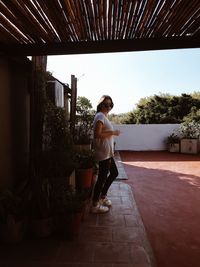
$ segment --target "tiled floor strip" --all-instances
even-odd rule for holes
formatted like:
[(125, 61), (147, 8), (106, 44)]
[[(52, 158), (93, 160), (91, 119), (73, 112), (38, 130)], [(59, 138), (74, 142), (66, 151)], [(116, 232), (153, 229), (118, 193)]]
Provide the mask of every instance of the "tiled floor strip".
[(121, 160), (121, 159), (120, 155), (118, 151), (116, 151), (115, 154), (115, 162), (117, 166), (119, 173), (118, 178), (117, 176), (117, 180), (127, 180), (128, 178), (124, 169), (123, 164)]
[[(79, 237), (79, 245), (82, 242), (83, 247), (89, 246), (87, 251), (92, 251), (92, 255), (88, 259), (91, 263), (98, 264), (103, 264), (98, 266), (139, 267), (155, 267), (154, 259), (151, 248), (146, 236), (145, 230), (134, 199), (130, 186), (121, 182), (114, 182), (109, 193), (109, 198), (112, 200), (113, 206), (108, 213), (99, 215), (90, 214), (87, 219), (83, 224), (82, 231)], [(109, 265), (102, 265), (107, 264)]]

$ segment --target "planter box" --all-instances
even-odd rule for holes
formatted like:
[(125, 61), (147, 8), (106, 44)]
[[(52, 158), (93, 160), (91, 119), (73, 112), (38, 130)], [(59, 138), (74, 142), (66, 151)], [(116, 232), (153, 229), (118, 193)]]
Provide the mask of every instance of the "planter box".
[(178, 143), (171, 143), (173, 144), (169, 144), (169, 149), (168, 147), (169, 152), (173, 152), (178, 153), (180, 152), (180, 144)]
[(196, 154), (199, 152), (199, 140), (197, 139), (182, 139), (181, 142), (181, 153)]
[(91, 144), (76, 144), (75, 147), (76, 150), (81, 152), (82, 151), (90, 151), (91, 149)]

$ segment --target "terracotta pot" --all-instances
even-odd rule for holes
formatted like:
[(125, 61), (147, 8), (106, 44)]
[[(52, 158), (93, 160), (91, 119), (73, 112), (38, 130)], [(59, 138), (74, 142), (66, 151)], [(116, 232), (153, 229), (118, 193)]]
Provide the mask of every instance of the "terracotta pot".
[(92, 184), (93, 172), (93, 168), (90, 168), (86, 169), (80, 169), (77, 171), (76, 172), (76, 187), (81, 188), (90, 188)]

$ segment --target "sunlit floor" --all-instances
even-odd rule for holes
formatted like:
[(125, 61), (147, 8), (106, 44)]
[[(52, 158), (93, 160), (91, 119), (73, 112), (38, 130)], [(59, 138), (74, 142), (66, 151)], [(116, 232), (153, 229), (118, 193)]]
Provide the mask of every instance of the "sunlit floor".
[(119, 152), (128, 178), (125, 182), (131, 186), (137, 206), (143, 221), (149, 241), (153, 250), (156, 262), (158, 267), (200, 267), (200, 210), (199, 206), (200, 200), (200, 155), (184, 154), (164, 152)]

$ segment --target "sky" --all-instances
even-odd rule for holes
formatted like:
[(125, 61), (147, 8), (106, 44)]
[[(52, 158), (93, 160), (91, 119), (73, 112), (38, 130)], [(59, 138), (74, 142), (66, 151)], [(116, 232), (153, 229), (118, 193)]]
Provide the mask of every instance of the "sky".
[(94, 109), (96, 109), (97, 104), (102, 95), (106, 94), (111, 96), (114, 103), (114, 107), (110, 113), (119, 114), (129, 112), (133, 110), (141, 98), (152, 96), (156, 94), (165, 93), (173, 95), (180, 95), (183, 93), (191, 93), (200, 91), (200, 49), (180, 49), (176, 50), (169, 50), (149, 51), (133, 52), (111, 53), (89, 54), (72, 55), (48, 56), (47, 65), (47, 70), (52, 72), (53, 76), (62, 82), (68, 83), (71, 88), (71, 75), (77, 76), (77, 95), (85, 97), (89, 99)]

